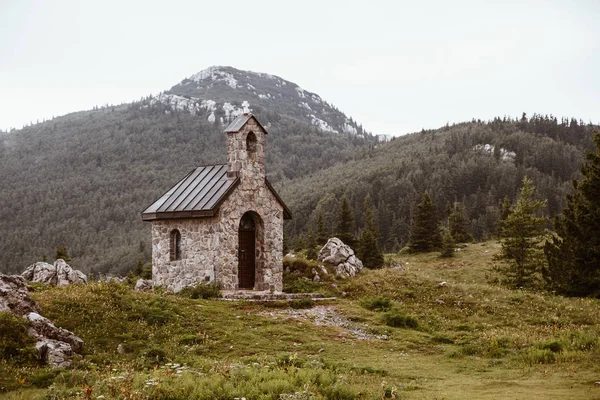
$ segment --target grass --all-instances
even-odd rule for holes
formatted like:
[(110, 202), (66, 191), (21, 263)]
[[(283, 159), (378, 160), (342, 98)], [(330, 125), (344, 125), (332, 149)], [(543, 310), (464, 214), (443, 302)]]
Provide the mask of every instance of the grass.
[[(421, 255), (386, 255), (389, 259), (404, 264), (406, 271), (391, 269), (364, 271), (353, 279), (337, 282), (339, 300), (330, 306), (380, 339), (359, 340), (343, 328), (312, 324), (311, 320), (278, 314), (293, 306), (299, 309), (319, 305), (283, 303), (274, 308), (259, 304), (184, 297), (161, 293), (139, 293), (119, 284), (105, 283), (47, 289), (33, 293), (45, 316), (82, 337), (85, 342), (84, 353), (69, 370), (58, 370), (0, 362), (0, 397), (9, 399), (120, 398), (151, 399), (324, 399), (462, 399), (466, 398), (489, 399), (539, 398), (600, 399), (600, 388), (593, 384), (600, 379), (600, 300), (572, 299), (532, 292), (511, 290), (489, 285), (486, 279), (496, 247), (492, 242), (467, 246), (452, 259), (439, 259), (437, 253)], [(444, 280), (448, 286), (437, 286)]]

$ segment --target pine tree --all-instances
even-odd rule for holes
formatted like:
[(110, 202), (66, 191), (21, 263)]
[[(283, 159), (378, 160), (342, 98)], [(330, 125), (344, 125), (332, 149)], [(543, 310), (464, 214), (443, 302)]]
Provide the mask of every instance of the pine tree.
[(462, 205), (458, 202), (454, 202), (452, 207), (448, 216), (448, 225), (449, 233), (455, 242), (463, 243), (471, 241), (472, 239), (471, 235), (467, 232), (467, 228), (468, 222), (464, 214)]
[(325, 229), (325, 227), (324, 218), (322, 210), (319, 210), (317, 218), (317, 244), (320, 246), (324, 246), (328, 240), (327, 233)]
[(379, 246), (379, 232), (373, 213), (370, 197), (371, 196), (367, 195), (364, 202), (364, 220), (365, 226), (359, 238), (357, 251), (358, 257), (363, 263), (364, 266), (371, 269), (380, 268), (383, 266), (383, 255)]
[(454, 255), (454, 250), (456, 246), (455, 241), (449, 230), (446, 230), (444, 235), (443, 236), (442, 241), (442, 245), (440, 257), (447, 258), (453, 257)]
[(499, 218), (496, 224), (496, 234), (500, 237), (501, 237), (502, 227), (504, 223), (508, 217), (511, 211), (512, 206), (512, 202), (511, 202), (509, 197), (505, 196), (502, 202), (499, 207), (500, 211)]
[(520, 192), (520, 198), (502, 225), (501, 238), (501, 251), (495, 260), (503, 260), (506, 264), (494, 266), (494, 270), (500, 274), (502, 283), (514, 288), (536, 288), (540, 282), (540, 274), (545, 261), (542, 246), (545, 239), (545, 225), (548, 218), (536, 216), (546, 206), (546, 202), (533, 199), (534, 190), (531, 180), (525, 177)]
[(67, 264), (71, 262), (72, 261), (68, 254), (66, 247), (62, 245), (60, 245), (56, 247), (56, 251), (55, 258), (56, 260), (61, 259), (63, 259)]
[(413, 219), (410, 235), (409, 248), (414, 252), (429, 252), (440, 248), (442, 241), (440, 229), (440, 222), (436, 206), (431, 199), (427, 191), (424, 194), (422, 202), (418, 204), (416, 213)]
[(308, 259), (315, 260), (317, 259), (317, 255), (315, 247), (317, 246), (317, 238), (312, 226), (310, 224), (309, 228), (306, 241), (306, 245), (307, 249), (306, 256)]
[(344, 196), (343, 196), (340, 203), (339, 217), (338, 222), (336, 235), (343, 243), (348, 245), (352, 247), (355, 242), (354, 235), (352, 232), (354, 224), (354, 216), (349, 204), (348, 199)]
[(586, 153), (586, 161), (581, 169), (583, 178), (579, 181), (573, 180), (574, 193), (567, 197), (567, 204), (561, 215), (557, 216), (554, 221), (554, 227), (557, 235), (547, 242), (544, 249), (549, 265), (542, 271), (547, 288), (559, 294), (570, 296), (588, 296), (600, 298), (600, 133), (594, 133), (595, 152)]

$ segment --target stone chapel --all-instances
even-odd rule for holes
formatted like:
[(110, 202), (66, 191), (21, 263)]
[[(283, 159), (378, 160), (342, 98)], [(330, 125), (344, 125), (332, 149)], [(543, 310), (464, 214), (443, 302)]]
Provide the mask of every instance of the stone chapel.
[(236, 118), (224, 131), (227, 136), (227, 164), (203, 166), (194, 169), (151, 205), (142, 214), (142, 220), (152, 222), (152, 266), (153, 284), (177, 292), (187, 286), (193, 286), (200, 282), (220, 282), (224, 290), (257, 290), (282, 291), (283, 229), (283, 219), (291, 219), (290, 211), (266, 178), (264, 161), (267, 132), (252, 114), (246, 113)]

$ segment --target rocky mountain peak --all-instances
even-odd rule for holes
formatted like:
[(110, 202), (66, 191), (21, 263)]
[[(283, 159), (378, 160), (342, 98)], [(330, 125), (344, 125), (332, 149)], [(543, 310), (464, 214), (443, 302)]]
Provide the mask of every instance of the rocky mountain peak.
[(250, 111), (254, 112), (253, 107), (275, 112), (288, 116), (309, 124), (325, 132), (340, 133), (365, 137), (367, 135), (362, 126), (314, 93), (307, 91), (294, 83), (267, 73), (239, 70), (229, 66), (211, 66), (183, 80), (169, 90), (150, 99), (150, 105), (163, 104), (173, 110), (186, 111), (203, 118), (212, 123), (227, 124), (243, 112), (244, 101), (248, 104)]

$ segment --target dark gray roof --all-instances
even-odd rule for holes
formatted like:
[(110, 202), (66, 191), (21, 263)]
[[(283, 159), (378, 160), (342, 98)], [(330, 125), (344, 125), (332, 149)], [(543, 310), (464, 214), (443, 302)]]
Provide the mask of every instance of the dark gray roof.
[(265, 133), (267, 132), (257, 119), (250, 113), (244, 113), (236, 118), (235, 120), (230, 123), (224, 131), (226, 133), (234, 132), (238, 132), (252, 117), (258, 125), (262, 128)]
[[(225, 164), (199, 167), (192, 171), (162, 196), (142, 212), (142, 220), (147, 221), (162, 219), (206, 217), (216, 215), (218, 208), (239, 183), (240, 178), (236, 176), (228, 177), (228, 166)], [(284, 219), (291, 219), (291, 212), (266, 178), (265, 179), (266, 185), (284, 209)]]
[(146, 221), (158, 219), (202, 217), (215, 215), (219, 205), (224, 201), (239, 181), (239, 177), (227, 177), (228, 166), (225, 164), (200, 167), (196, 168), (151, 205), (142, 213), (142, 219)]

